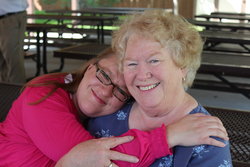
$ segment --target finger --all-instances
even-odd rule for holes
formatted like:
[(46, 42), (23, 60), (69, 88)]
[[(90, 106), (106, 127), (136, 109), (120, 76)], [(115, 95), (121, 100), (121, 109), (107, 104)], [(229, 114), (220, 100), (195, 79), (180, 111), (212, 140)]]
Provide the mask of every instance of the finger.
[(123, 144), (131, 141), (135, 138), (132, 136), (126, 136), (122, 137), (113, 137), (107, 138), (107, 145), (110, 147), (108, 148), (113, 148), (121, 144)]
[(208, 116), (206, 114), (202, 113), (196, 113), (194, 114), (190, 114), (190, 116), (198, 117), (203, 116)]
[(197, 124), (195, 125), (202, 127), (204, 126), (208, 128), (215, 128), (219, 129), (225, 133), (227, 135), (228, 135), (226, 130), (221, 121), (216, 117), (208, 117), (203, 120), (204, 119), (202, 119), (196, 122)]
[(205, 144), (212, 145), (220, 147), (224, 147), (227, 145), (221, 141), (219, 141), (210, 137), (208, 138), (204, 141)]
[(116, 151), (112, 151), (111, 149), (110, 153), (110, 157), (108, 157), (112, 160), (117, 160), (129, 162), (134, 163), (136, 163), (140, 160), (136, 157), (131, 155), (124, 154)]
[(206, 123), (206, 124), (209, 129), (217, 130), (223, 132), (227, 137), (228, 135), (227, 131), (223, 125), (217, 123), (211, 122), (210, 122)]
[(120, 167), (114, 163), (113, 163), (112, 167)]
[(209, 129), (209, 136), (212, 136), (221, 138), (225, 140), (229, 140), (229, 138), (227, 134), (228, 133), (226, 133), (223, 131), (216, 129)]
[(208, 122), (213, 122), (218, 123), (222, 125), (223, 125), (222, 121), (217, 117), (213, 116), (208, 116), (208, 115), (203, 118), (206, 118)]

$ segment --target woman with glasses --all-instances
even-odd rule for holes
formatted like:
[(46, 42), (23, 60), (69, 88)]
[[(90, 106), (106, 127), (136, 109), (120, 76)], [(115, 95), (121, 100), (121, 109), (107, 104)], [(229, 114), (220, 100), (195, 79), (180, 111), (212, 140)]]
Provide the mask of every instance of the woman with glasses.
[[(174, 124), (166, 129), (164, 126), (145, 132), (137, 130), (131, 130), (123, 135), (123, 137), (115, 137), (95, 139), (86, 131), (83, 125), (87, 122), (87, 117), (98, 117), (113, 113), (121, 108), (130, 98), (123, 76), (118, 70), (117, 58), (112, 51), (109, 49), (99, 57), (90, 61), (80, 70), (71, 74), (67, 73), (63, 73), (49, 74), (36, 78), (25, 85), (25, 89), (14, 103), (5, 121), (0, 126), (0, 166), (25, 166), (29, 167), (34, 166), (40, 167), (45, 166), (78, 166), (97, 167), (101, 166), (116, 167), (117, 165), (111, 162), (114, 160), (126, 161), (123, 166), (147, 166), (153, 162), (157, 158), (171, 154), (170, 148), (177, 143), (183, 143), (183, 145), (193, 145), (201, 142), (196, 139), (203, 136), (193, 130), (193, 122), (199, 124), (202, 120), (200, 116), (192, 117), (187, 117)], [(226, 139), (227, 135), (224, 128), (219, 120), (213, 117), (209, 117), (210, 124), (203, 128), (205, 130), (215, 126), (216, 130), (212, 133)], [(223, 146), (221, 143), (213, 143), (214, 145)], [(179, 138), (180, 134), (186, 138)], [(205, 134), (207, 137), (212, 134)], [(190, 138), (194, 136), (198, 138)]]

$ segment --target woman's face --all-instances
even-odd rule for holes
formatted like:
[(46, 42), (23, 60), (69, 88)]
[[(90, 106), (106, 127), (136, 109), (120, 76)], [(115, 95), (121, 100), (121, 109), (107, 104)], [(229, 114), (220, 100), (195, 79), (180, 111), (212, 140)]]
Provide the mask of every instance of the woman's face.
[(124, 62), (123, 61), (124, 76), (126, 84), (130, 93), (135, 99), (142, 108), (148, 109), (158, 107), (172, 107), (170, 106), (165, 106), (172, 104), (174, 98), (181, 92), (183, 92), (182, 79), (184, 75), (184, 71), (180, 68), (176, 66), (171, 57), (169, 52), (166, 48), (162, 48), (159, 42), (154, 41), (138, 35), (134, 35), (129, 38), (127, 45)]
[(118, 65), (117, 60), (115, 56), (111, 56), (98, 62), (98, 67), (96, 65), (92, 64), (89, 66), (80, 84), (76, 93), (76, 102), (79, 109), (86, 115), (90, 117), (95, 117), (110, 114), (116, 111), (121, 108), (124, 103), (119, 100), (112, 93), (113, 89), (113, 85), (106, 85), (102, 84), (96, 76), (97, 68), (98, 68), (104, 71), (116, 86), (117, 86), (123, 90), (128, 93), (127, 89), (125, 85), (124, 79), (122, 74), (118, 72)]

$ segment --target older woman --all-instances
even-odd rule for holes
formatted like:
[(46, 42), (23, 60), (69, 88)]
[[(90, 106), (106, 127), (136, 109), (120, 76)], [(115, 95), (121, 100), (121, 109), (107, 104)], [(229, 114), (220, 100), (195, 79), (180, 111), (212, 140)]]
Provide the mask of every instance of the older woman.
[[(189, 114), (200, 113), (209, 114), (196, 100), (185, 91), (192, 83), (195, 77), (196, 72), (200, 65), (202, 47), (203, 43), (199, 34), (187, 21), (181, 17), (173, 15), (162, 10), (150, 10), (140, 14), (136, 14), (124, 21), (119, 30), (114, 34), (113, 43), (114, 49), (118, 52), (121, 61), (126, 85), (129, 91), (136, 101), (126, 105), (116, 113), (92, 120), (89, 125), (92, 134), (100, 137), (104, 134), (107, 136), (118, 135), (125, 132), (129, 129), (138, 129), (147, 131), (161, 126), (162, 124), (169, 125), (181, 119)], [(156, 167), (170, 167), (174, 166), (179, 167), (189, 166), (196, 167), (208, 167), (212, 165), (213, 167), (232, 166), (229, 146), (229, 142), (215, 137), (210, 137), (215, 140), (224, 142), (226, 146), (222, 148), (209, 145), (199, 145), (192, 147), (184, 147), (178, 146), (174, 148), (173, 155), (169, 155), (155, 161), (151, 166)], [(200, 133), (205, 133), (201, 130)]]

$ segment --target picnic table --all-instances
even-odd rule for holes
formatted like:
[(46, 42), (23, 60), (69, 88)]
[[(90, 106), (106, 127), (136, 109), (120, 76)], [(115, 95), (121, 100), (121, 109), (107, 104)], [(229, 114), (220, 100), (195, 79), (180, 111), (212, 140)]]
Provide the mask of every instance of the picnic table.
[[(88, 14), (95, 15), (116, 15), (114, 16), (121, 15), (126, 15), (135, 13), (142, 12), (145, 10), (154, 9), (152, 8), (136, 8), (118, 7), (85, 7), (87, 8), (82, 8), (78, 10), (48, 10), (45, 12), (50, 13), (55, 13), (60, 14), (71, 13), (85, 15), (85, 14), (90, 15)], [(166, 10), (170, 12), (172, 12), (172, 9), (165, 9), (164, 7), (164, 10)], [(162, 7), (161, 9), (163, 9)]]
[(250, 13), (244, 13), (230, 12), (212, 12), (211, 15), (229, 15), (242, 16), (250, 16)]
[(230, 144), (230, 149), (232, 157), (234, 167), (249, 167), (250, 165), (250, 128), (249, 124), (250, 120), (250, 111), (246, 111), (236, 110), (227, 109), (211, 107), (205, 107), (209, 112), (212, 115), (219, 117), (227, 130), (229, 136)]
[[(242, 46), (240, 47), (245, 50), (241, 51), (236, 51), (235, 49), (235, 52), (247, 53), (250, 53), (250, 47), (249, 49), (250, 39), (250, 35), (245, 33), (237, 32), (222, 31), (218, 31), (204, 30), (205, 31), (201, 31), (200, 33), (202, 37), (205, 41), (205, 44), (204, 49), (206, 50), (210, 50), (214, 48), (219, 44), (224, 43), (232, 44)], [(234, 52), (233, 50), (230, 50), (230, 52)], [(225, 49), (224, 51), (226, 51)]]
[(205, 30), (214, 29), (222, 30), (226, 29), (232, 31), (246, 30), (250, 31), (250, 24), (248, 23), (233, 23), (223, 22), (207, 21), (203, 21), (192, 19), (188, 19), (188, 21), (192, 24), (199, 26), (205, 27), (207, 29)]
[(220, 21), (220, 22), (224, 19), (233, 20), (242, 21), (246, 21), (250, 22), (250, 16), (246, 15), (227, 15), (221, 14), (211, 15), (203, 14), (201, 15), (196, 15), (195, 18), (202, 18), (208, 20), (206, 21), (210, 21), (212, 19), (219, 19)]
[[(58, 29), (62, 27), (62, 25), (43, 24), (30, 23), (28, 23), (26, 27), (26, 30), (29, 32), (36, 32), (36, 72), (35, 76), (36, 76), (40, 75), (41, 71), (41, 67), (42, 68), (44, 73), (48, 73), (47, 66), (47, 34), (49, 30), (54, 29)], [(44, 34), (43, 35), (42, 38), (40, 37), (40, 33)], [(42, 53), (41, 55), (41, 50), (40, 48), (42, 45)], [(41, 60), (41, 56), (42, 54), (42, 58)]]
[(70, 46), (59, 50), (54, 51), (54, 57), (57, 57), (61, 59), (61, 63), (59, 68), (58, 71), (60, 71), (63, 69), (64, 65), (64, 59), (66, 58), (73, 59), (77, 59), (88, 60), (93, 58), (97, 56), (103, 51), (109, 47), (111, 46), (109, 45), (97, 43), (84, 43), (82, 44)]
[(206, 74), (214, 76), (218, 80), (209, 80), (208, 78), (202, 79), (196, 78), (194, 83), (193, 88), (197, 88), (201, 89), (212, 90), (232, 92), (239, 93), (250, 99), (250, 83), (248, 83), (236, 82), (239, 80), (231, 80), (227, 78), (230, 77), (236, 77), (246, 78), (246, 79), (250, 78), (250, 55), (248, 54), (242, 54), (226, 52), (204, 51), (202, 53), (202, 59), (201, 66), (198, 71), (199, 74)]
[(114, 21), (118, 20), (118, 17), (112, 16), (86, 16), (68, 15), (50, 14), (31, 14), (27, 15), (27, 18), (36, 19), (42, 19), (46, 21), (43, 23), (47, 23), (52, 20), (56, 20), (58, 25), (62, 25), (66, 24), (65, 21), (68, 20), (75, 21), (73, 20), (80, 21), (81, 24), (84, 25), (84, 23), (88, 22), (87, 26), (88, 25), (89, 25), (91, 21), (91, 25), (97, 25), (97, 35), (99, 40), (99, 38), (101, 39), (101, 43), (104, 43), (104, 22), (107, 21)]

